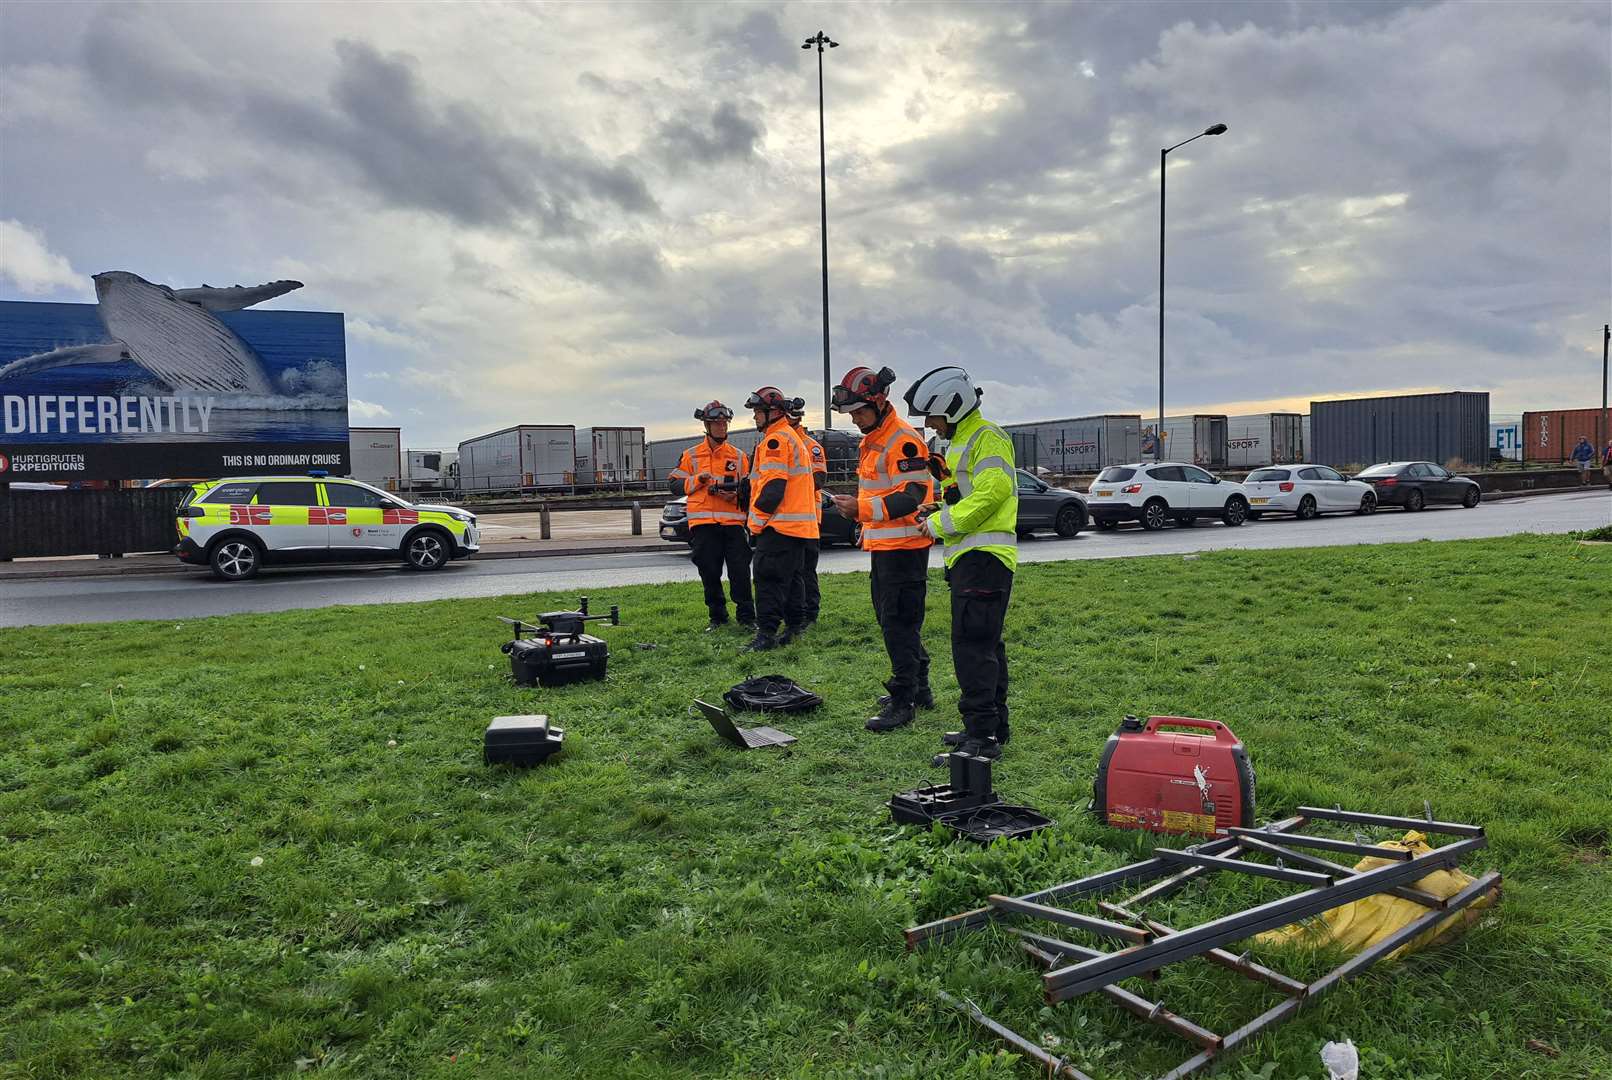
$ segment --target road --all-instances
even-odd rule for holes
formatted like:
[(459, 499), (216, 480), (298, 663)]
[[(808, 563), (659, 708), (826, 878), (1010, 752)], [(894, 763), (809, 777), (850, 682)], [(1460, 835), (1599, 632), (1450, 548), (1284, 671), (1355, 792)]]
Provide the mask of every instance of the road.
[[(616, 586), (698, 580), (683, 547), (668, 544), (665, 549), (638, 553), (461, 562), (432, 573), (409, 572), (393, 566), (270, 570), (254, 581), (230, 584), (213, 581), (203, 569), (180, 575), (134, 575), (0, 582), (0, 627), (146, 619), (174, 621), (221, 614), (517, 594), (545, 591), (587, 591)], [(1530, 532), (1557, 533), (1612, 524), (1612, 493), (1602, 490), (1485, 502), (1475, 509), (1441, 508), (1414, 514), (1386, 509), (1370, 517), (1333, 516), (1306, 523), (1274, 518), (1232, 529), (1215, 523), (1148, 533), (1131, 526), (1111, 533), (1087, 532), (1071, 540), (1038, 537), (1020, 544), (1021, 562), (1183, 554), (1220, 549), (1267, 549), (1479, 538)], [(866, 570), (865, 553), (834, 548), (822, 554), (821, 573)]]

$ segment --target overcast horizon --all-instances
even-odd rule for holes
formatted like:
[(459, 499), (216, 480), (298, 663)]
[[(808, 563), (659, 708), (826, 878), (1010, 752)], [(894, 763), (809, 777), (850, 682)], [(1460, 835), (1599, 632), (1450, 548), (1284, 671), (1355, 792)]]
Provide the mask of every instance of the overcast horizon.
[(516, 423), (639, 424), (654, 438), (696, 432), (692, 408), (716, 396), (735, 406), (764, 382), (803, 396), (820, 423), (822, 367), (816, 56), (800, 43), (820, 28), (843, 44), (824, 55), (833, 376), (860, 362), (910, 378), (945, 362), (967, 366), (986, 388), (985, 412), (1002, 423), (1157, 408), (1158, 150), (1222, 121), (1230, 129), (1170, 154), (1166, 304), (1168, 413), (1306, 410), (1310, 399), (1441, 390), (1489, 390), (1493, 414), (1599, 404), (1602, 328), (1612, 308), (1612, 5), (1602, 3), (723, 4), (509, 5), (10, 4), (0, 8), (0, 299), (94, 302), (92, 273), (122, 269), (175, 288), (298, 279), (306, 286), (261, 308), (345, 312), (352, 425), (401, 426), (406, 447), (442, 447)]

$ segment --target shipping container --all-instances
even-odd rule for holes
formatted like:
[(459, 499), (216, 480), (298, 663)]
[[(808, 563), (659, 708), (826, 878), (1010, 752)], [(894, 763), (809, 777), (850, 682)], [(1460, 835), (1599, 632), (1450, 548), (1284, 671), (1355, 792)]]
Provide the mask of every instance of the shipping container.
[[(1228, 418), (1223, 414), (1193, 414), (1164, 418), (1163, 460), (1191, 463), (1210, 469), (1227, 468), (1229, 451)], [(1158, 424), (1143, 423), (1138, 460), (1150, 460), (1158, 456), (1153, 435)]]
[(1523, 457), (1522, 448), (1522, 415), (1510, 415), (1508, 416), (1491, 416), (1490, 423), (1489, 462), (1521, 461)]
[(644, 428), (640, 427), (593, 427), (576, 430), (576, 475), (578, 486), (623, 486), (630, 483), (639, 484), (648, 481), (647, 451)]
[(1033, 471), (1043, 470), (1055, 474), (1095, 473), (1108, 466), (1138, 461), (1140, 454), (1141, 420), (1140, 414), (1107, 414), (1101, 415), (1003, 425), (1013, 440), (1017, 467)]
[(1256, 468), (1276, 464), (1304, 463), (1306, 447), (1303, 432), (1303, 416), (1295, 413), (1263, 413), (1227, 417), (1227, 466), (1234, 469)]
[[(704, 438), (703, 433), (698, 431), (684, 436), (655, 440), (647, 444), (647, 454), (652, 485), (662, 488), (670, 472), (676, 468), (684, 451)], [(759, 439), (759, 435), (746, 415), (743, 428), (735, 427), (741, 421), (737, 416), (730, 428), (728, 442), (748, 455), (752, 453)]]
[(519, 425), (459, 443), (458, 458), (460, 490), (464, 492), (503, 492), (527, 489), (558, 490), (574, 487), (576, 453), (575, 428), (571, 425)]
[(411, 450), (406, 451), (406, 470), (405, 485), (408, 491), (452, 491), (456, 488), (458, 452), (449, 450)]
[(1364, 466), (1393, 461), (1429, 461), (1441, 464), (1457, 459), (1471, 466), (1488, 461), (1489, 399), (1488, 392), (1450, 392), (1443, 393), (1311, 402), (1313, 445), (1310, 460), (1333, 467)]
[(1301, 431), (1304, 454), (1307, 459), (1314, 456), (1315, 446), (1312, 436), (1312, 424), (1310, 414), (1305, 414), (1302, 419)]
[(403, 476), (400, 428), (349, 428), (349, 439), (351, 468), (348, 476), (390, 491), (399, 490)]
[(1612, 415), (1604, 416), (1599, 408), (1524, 412), (1522, 420), (1523, 436), (1522, 452), (1525, 460), (1555, 464), (1568, 461), (1581, 436), (1587, 436), (1597, 451), (1594, 461), (1600, 461), (1608, 439), (1612, 439)]

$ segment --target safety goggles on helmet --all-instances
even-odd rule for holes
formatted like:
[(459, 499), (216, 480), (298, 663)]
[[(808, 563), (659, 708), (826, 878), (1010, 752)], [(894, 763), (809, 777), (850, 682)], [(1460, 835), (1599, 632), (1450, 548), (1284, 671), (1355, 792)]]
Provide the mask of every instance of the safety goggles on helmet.
[(697, 408), (693, 415), (695, 419), (706, 422), (723, 421), (731, 421), (734, 416), (733, 410), (719, 401), (714, 400), (701, 408)]
[(791, 399), (785, 398), (782, 392), (775, 387), (761, 387), (751, 394), (744, 404), (747, 409), (765, 409), (771, 411), (787, 411)]
[(864, 406), (879, 408), (888, 401), (887, 389), (895, 382), (895, 373), (886, 366), (877, 372), (865, 367), (857, 367), (848, 372), (831, 392), (831, 403), (836, 411), (847, 413)]

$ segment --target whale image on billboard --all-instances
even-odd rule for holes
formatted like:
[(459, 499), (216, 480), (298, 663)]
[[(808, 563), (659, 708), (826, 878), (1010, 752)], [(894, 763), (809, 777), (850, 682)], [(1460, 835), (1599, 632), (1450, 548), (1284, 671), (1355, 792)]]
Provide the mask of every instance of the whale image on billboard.
[(8, 464), (0, 482), (49, 479), (121, 479), (178, 476), (208, 477), (266, 471), (300, 471), (316, 467), (343, 474), (348, 464), (347, 400), (343, 317), (339, 312), (249, 311), (252, 306), (302, 287), (299, 281), (277, 281), (257, 286), (169, 288), (123, 270), (94, 275), (96, 305), (0, 301), (0, 450)]

